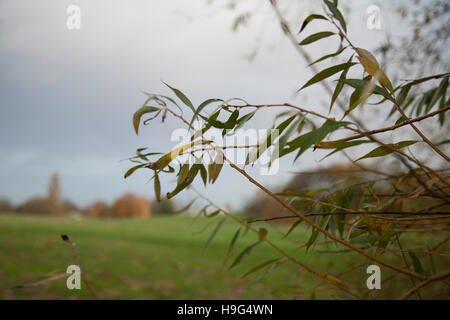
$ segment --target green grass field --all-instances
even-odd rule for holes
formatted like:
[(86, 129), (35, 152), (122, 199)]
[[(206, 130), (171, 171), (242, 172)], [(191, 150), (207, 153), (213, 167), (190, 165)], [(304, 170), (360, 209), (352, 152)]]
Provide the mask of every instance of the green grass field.
[[(280, 257), (279, 253), (264, 243), (259, 245), (234, 268), (228, 271), (222, 270), (223, 260), (231, 239), (239, 225), (227, 220), (203, 255), (202, 252), (206, 242), (220, 217), (201, 232), (211, 220), (203, 217), (197, 220), (187, 217), (154, 217), (144, 220), (126, 220), (114, 219), (106, 220), (84, 219), (80, 221), (58, 218), (9, 215), (0, 215), (0, 297), (4, 299), (91, 299), (90, 294), (82, 283), (82, 290), (67, 290), (65, 277), (33, 287), (13, 288), (18, 285), (29, 284), (47, 278), (49, 274), (64, 273), (68, 265), (75, 264), (69, 247), (59, 236), (66, 233), (76, 245), (76, 251), (87, 279), (100, 298), (105, 299), (307, 299), (312, 297), (321, 298), (351, 298), (346, 294), (338, 292), (290, 262), (282, 263), (269, 272), (259, 271), (243, 279), (242, 275), (252, 268), (270, 259)], [(333, 270), (332, 274), (336, 275), (365, 260), (352, 254), (328, 255), (313, 251), (308, 253), (293, 240), (281, 240), (285, 228), (278, 226), (269, 229), (269, 239), (275, 240), (287, 251), (309, 266), (317, 267), (319, 271)], [(257, 235), (245, 232), (236, 245), (228, 265), (245, 248), (257, 240)], [(353, 286), (362, 286), (365, 282), (362, 266), (352, 271)], [(306, 241), (310, 233), (299, 228), (293, 236), (297, 240)], [(313, 294), (311, 289), (317, 287)]]

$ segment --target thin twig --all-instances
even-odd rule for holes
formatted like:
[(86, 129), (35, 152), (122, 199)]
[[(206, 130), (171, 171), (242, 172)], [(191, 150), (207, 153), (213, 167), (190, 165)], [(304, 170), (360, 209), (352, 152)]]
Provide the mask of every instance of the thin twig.
[(67, 235), (61, 235), (62, 240), (66, 242), (69, 246), (71, 250), (72, 254), (77, 265), (80, 269), (81, 273), (81, 277), (83, 282), (91, 295), (94, 299), (98, 299), (98, 298), (94, 291), (89, 284), (86, 277), (85, 277), (81, 267), (80, 261), (76, 253), (75, 249), (75, 245), (70, 239)]

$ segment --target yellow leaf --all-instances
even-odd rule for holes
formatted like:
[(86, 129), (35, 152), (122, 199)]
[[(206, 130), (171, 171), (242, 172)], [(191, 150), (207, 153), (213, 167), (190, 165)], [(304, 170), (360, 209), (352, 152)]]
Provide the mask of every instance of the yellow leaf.
[(378, 66), (375, 60), (363, 57), (364, 56), (359, 56), (357, 57), (363, 66), (367, 73), (368, 73), (376, 79), (385, 87), (391, 92), (393, 91), (393, 88), (391, 83), (389, 79), (386, 75)]

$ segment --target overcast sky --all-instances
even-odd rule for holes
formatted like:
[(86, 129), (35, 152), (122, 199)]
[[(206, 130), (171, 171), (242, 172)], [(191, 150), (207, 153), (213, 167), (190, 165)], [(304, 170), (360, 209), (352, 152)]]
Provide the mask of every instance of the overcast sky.
[[(183, 90), (197, 105), (207, 98), (216, 97), (225, 98), (240, 97), (254, 103), (293, 102), (319, 109), (330, 99), (317, 86), (298, 96), (293, 94), (312, 74), (306, 64), (283, 35), (266, 0), (242, 1), (232, 11), (228, 7), (229, 1), (212, 1), (74, 0), (0, 0), (0, 195), (11, 199), (16, 204), (33, 195), (45, 195), (52, 171), (60, 172), (64, 196), (84, 206), (97, 199), (109, 201), (130, 190), (153, 198), (153, 185), (147, 183), (149, 176), (143, 171), (125, 180), (122, 175), (131, 164), (118, 161), (133, 154), (137, 148), (146, 146), (155, 151), (169, 151), (173, 144), (168, 137), (180, 124), (171, 118), (166, 124), (155, 123), (143, 128), (139, 136), (135, 135), (131, 122), (132, 113), (145, 101), (141, 90), (169, 94), (161, 79)], [(390, 32), (403, 32), (390, 17), (389, 1), (357, 1), (349, 17), (349, 34), (360, 47), (373, 48)], [(221, 204), (231, 204), (236, 209), (256, 191), (245, 179), (227, 169), (217, 183), (206, 192)], [(290, 170), (315, 168), (323, 154), (308, 152), (293, 168), (290, 161), (284, 162), (279, 176), (259, 177), (267, 185), (279, 185)], [(284, 12), (295, 29), (313, 9), (322, 11), (316, 0), (307, 5), (294, 0), (294, 9)], [(366, 9), (373, 3), (381, 7), (382, 30), (368, 30)], [(81, 7), (81, 30), (68, 30), (66, 9), (71, 3)], [(327, 40), (310, 46), (309, 52), (316, 58), (337, 47), (337, 42)], [(257, 10), (247, 26), (231, 32), (234, 19), (250, 8)], [(258, 116), (252, 124), (256, 127), (269, 123), (270, 116)], [(174, 186), (170, 180), (162, 180), (164, 192)], [(322, 26), (318, 21), (307, 31), (312, 33)], [(258, 53), (251, 63), (246, 57), (256, 49)], [(186, 200), (190, 195), (181, 195), (180, 200)], [(281, 1), (282, 8), (288, 2)]]

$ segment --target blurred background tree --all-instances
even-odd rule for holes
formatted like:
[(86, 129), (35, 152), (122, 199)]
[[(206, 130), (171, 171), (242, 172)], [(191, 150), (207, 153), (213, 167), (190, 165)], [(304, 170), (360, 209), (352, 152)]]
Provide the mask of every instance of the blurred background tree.
[(113, 205), (112, 208), (113, 215), (116, 217), (125, 218), (146, 218), (151, 215), (151, 211), (150, 207), (149, 202), (145, 197), (138, 196), (132, 193), (128, 193), (121, 197), (116, 200)]

